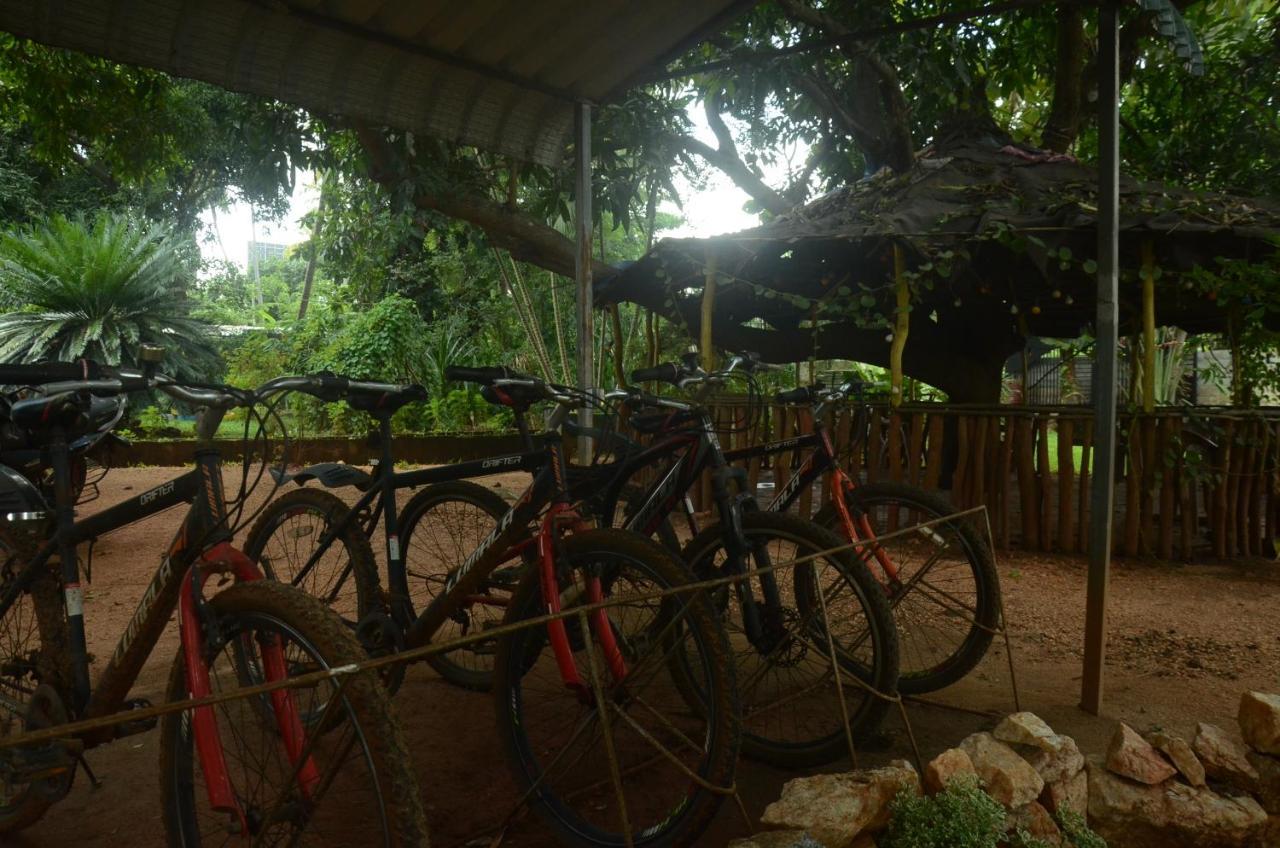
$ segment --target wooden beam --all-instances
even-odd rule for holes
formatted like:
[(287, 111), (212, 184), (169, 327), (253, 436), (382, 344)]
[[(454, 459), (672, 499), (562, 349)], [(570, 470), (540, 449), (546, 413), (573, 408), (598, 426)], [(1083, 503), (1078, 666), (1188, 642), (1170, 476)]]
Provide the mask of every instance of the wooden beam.
[(896, 317), (890, 352), (891, 392), (890, 403), (895, 408), (901, 404), (903, 396), (903, 353), (907, 339), (909, 326), (910, 291), (905, 274), (904, 259), (901, 247), (895, 243), (893, 248), (896, 295)]
[(1142, 401), (1144, 413), (1154, 412), (1156, 344), (1154, 277), (1154, 253), (1152, 243), (1149, 239), (1143, 242), (1141, 248), (1141, 260), (1143, 327), (1143, 360)]
[(700, 346), (703, 369), (709, 372), (715, 370), (716, 365), (712, 331), (716, 286), (718, 256), (708, 244), (706, 255), (704, 287), (701, 301)]

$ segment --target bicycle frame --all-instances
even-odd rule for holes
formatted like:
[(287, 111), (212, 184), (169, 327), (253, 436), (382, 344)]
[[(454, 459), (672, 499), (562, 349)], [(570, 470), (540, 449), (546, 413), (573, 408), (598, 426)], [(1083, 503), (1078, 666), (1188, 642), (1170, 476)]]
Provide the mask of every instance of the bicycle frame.
[[(618, 501), (623, 487), (638, 470), (675, 454), (674, 459), (656, 483), (649, 488), (642, 503), (628, 520), (625, 528), (648, 536), (656, 532), (667, 515), (681, 504), (692, 534), (698, 533), (687, 493), (705, 470), (711, 469), (713, 494), (725, 533), (726, 561), (721, 571), (740, 575), (748, 570), (746, 559), (750, 549), (741, 522), (742, 509), (756, 509), (754, 497), (745, 492), (741, 472), (729, 465), (711, 421), (704, 412), (696, 411), (697, 426), (674, 429), (662, 434), (664, 438), (619, 463), (621, 469), (607, 493), (604, 512)], [(758, 605), (747, 581), (737, 581), (734, 585), (742, 610), (744, 630), (752, 644), (764, 645), (765, 630)], [(770, 571), (759, 576), (766, 609), (781, 609), (782, 603), (775, 575)], [(735, 497), (728, 486), (731, 479), (739, 479), (740, 493)]]
[[(204, 582), (214, 574), (230, 574), (241, 582), (263, 579), (255, 564), (231, 546), (221, 474), (221, 457), (215, 449), (196, 451), (194, 470), (77, 522), (74, 515), (65, 433), (54, 430), (47, 452), (55, 476), (56, 528), (0, 597), (0, 618), (48, 567), (53, 554), (59, 558), (68, 632), (72, 703), (67, 705), (74, 718), (98, 718), (118, 712), (176, 606), (178, 610), (189, 696), (198, 699), (212, 694), (206, 656), (206, 637), (202, 616)], [(90, 685), (77, 545), (186, 502), (191, 506), (94, 688)], [(244, 814), (231, 787), (213, 707), (203, 706), (192, 709), (193, 733), (212, 808), (236, 817), (248, 833)], [(309, 794), (319, 777), (309, 756), (303, 761), (305, 737), (295, 703), (286, 689), (271, 694), (281, 738), (297, 771), (304, 794)], [(285, 679), (288, 673), (279, 643), (262, 646), (265, 677), (268, 682)], [(125, 735), (116, 725), (87, 733), (82, 739), (86, 747), (95, 747)]]
[[(848, 507), (845, 496), (857, 486), (857, 482), (841, 467), (827, 431), (816, 418), (813, 432), (800, 436), (725, 452), (725, 458), (732, 463), (808, 448), (814, 448), (793, 472), (786, 482), (776, 489), (773, 498), (765, 508), (769, 511), (784, 512), (799, 500), (803, 492), (807, 491), (825, 475), (831, 474), (831, 495), (845, 535), (852, 543), (875, 540), (874, 531), (865, 515), (854, 516)], [(881, 545), (875, 545), (870, 552), (882, 571), (877, 577), (883, 583), (892, 585), (899, 581), (898, 568)]]
[[(487, 578), (503, 564), (517, 558), (536, 545), (539, 577), (550, 612), (560, 611), (554, 545), (564, 530), (575, 531), (585, 526), (563, 490), (567, 472), (559, 434), (545, 434), (543, 447), (528, 451), (407, 472), (392, 471), (390, 419), (381, 420), (382, 460), (372, 483), (354, 505), (327, 530), (294, 580), (301, 581), (315, 567), (324, 551), (378, 500), (378, 508), (367, 527), (371, 529), (380, 516), (385, 523), (392, 618), (404, 633), (405, 646), (411, 649), (427, 644), (445, 622), (469, 604), (491, 601), (479, 591)], [(407, 571), (398, 539), (399, 518), (395, 492), (400, 489), (486, 476), (509, 471), (525, 471), (534, 474), (532, 482), (474, 552), (448, 574), (443, 591), (412, 621), (407, 620), (410, 607)], [(590, 698), (590, 690), (578, 672), (563, 620), (548, 622), (549, 636), (563, 681), (583, 698)], [(627, 671), (611, 627), (602, 609), (591, 615), (591, 622), (615, 682), (625, 679)], [(603, 597), (599, 575), (588, 580), (587, 598)], [(529, 527), (537, 519), (539, 530), (530, 536)]]

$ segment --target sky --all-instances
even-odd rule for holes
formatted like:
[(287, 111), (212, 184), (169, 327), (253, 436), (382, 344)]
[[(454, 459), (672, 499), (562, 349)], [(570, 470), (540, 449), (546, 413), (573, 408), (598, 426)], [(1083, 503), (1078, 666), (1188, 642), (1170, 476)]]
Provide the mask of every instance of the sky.
[[(207, 237), (201, 246), (205, 260), (227, 260), (243, 267), (247, 266), (248, 246), (255, 231), (257, 241), (290, 244), (305, 241), (307, 234), (298, 221), (317, 205), (318, 197), (312, 173), (303, 173), (296, 181), (288, 213), (279, 223), (259, 221), (255, 227), (249, 204), (237, 203), (215, 215), (206, 210), (201, 217)], [(720, 171), (708, 166), (701, 186), (697, 188), (678, 178), (675, 186), (682, 196), (683, 208), (678, 208), (671, 201), (664, 201), (661, 209), (684, 216), (685, 224), (678, 228), (659, 232), (659, 236), (704, 237), (745, 229), (759, 224), (758, 217), (743, 211), (748, 196)], [(688, 113), (693, 126), (693, 134), (711, 145), (717, 143), (700, 109), (692, 107)], [(778, 164), (764, 169), (766, 181), (777, 188), (785, 181), (786, 168), (785, 157), (781, 157)]]

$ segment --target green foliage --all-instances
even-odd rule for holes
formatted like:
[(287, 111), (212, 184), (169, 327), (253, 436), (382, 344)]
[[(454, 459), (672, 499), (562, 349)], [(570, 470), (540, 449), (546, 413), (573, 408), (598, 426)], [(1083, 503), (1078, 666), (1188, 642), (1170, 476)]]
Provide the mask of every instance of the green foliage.
[(1107, 848), (1107, 841), (1089, 828), (1084, 816), (1072, 810), (1062, 810), (1058, 817), (1058, 823), (1064, 835), (1075, 848)]
[(1004, 834), (1005, 814), (1003, 807), (980, 789), (975, 779), (958, 779), (948, 784), (942, 791), (931, 797), (920, 796), (907, 792), (900, 793), (892, 804), (892, 819), (885, 835), (880, 841), (881, 848), (996, 848)]
[(205, 376), (218, 367), (206, 323), (191, 318), (184, 292), (194, 277), (180, 241), (163, 228), (125, 217), (103, 213), (92, 222), (55, 216), (46, 225), (0, 236), (0, 302), (16, 310), (0, 317), (0, 361), (29, 362), (51, 359), (66, 361), (84, 357), (110, 364), (135, 364), (140, 345), (152, 344), (167, 348), (166, 368), (178, 376)]
[(1216, 268), (1202, 267), (1194, 269), (1188, 278), (1188, 285), (1213, 298), (1218, 307), (1228, 312), (1231, 330), (1225, 343), (1233, 348), (1233, 378), (1235, 385), (1235, 402), (1243, 404), (1256, 403), (1262, 394), (1280, 394), (1280, 371), (1274, 361), (1280, 346), (1280, 333), (1273, 328), (1280, 326), (1280, 239), (1273, 239), (1273, 251), (1265, 257), (1251, 261), (1220, 259)]

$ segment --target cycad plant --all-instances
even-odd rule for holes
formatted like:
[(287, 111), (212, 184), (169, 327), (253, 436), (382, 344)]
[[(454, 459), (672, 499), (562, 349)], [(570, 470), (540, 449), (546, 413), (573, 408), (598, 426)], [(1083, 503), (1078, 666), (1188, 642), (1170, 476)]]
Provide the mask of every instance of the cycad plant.
[(7, 312), (0, 317), (0, 362), (70, 361), (81, 357), (114, 365), (134, 365), (141, 344), (155, 344), (167, 349), (166, 371), (181, 377), (208, 376), (218, 365), (209, 325), (190, 317), (183, 291), (192, 274), (176, 240), (163, 227), (104, 212), (90, 222), (57, 216), (42, 226), (0, 236), (0, 295)]

